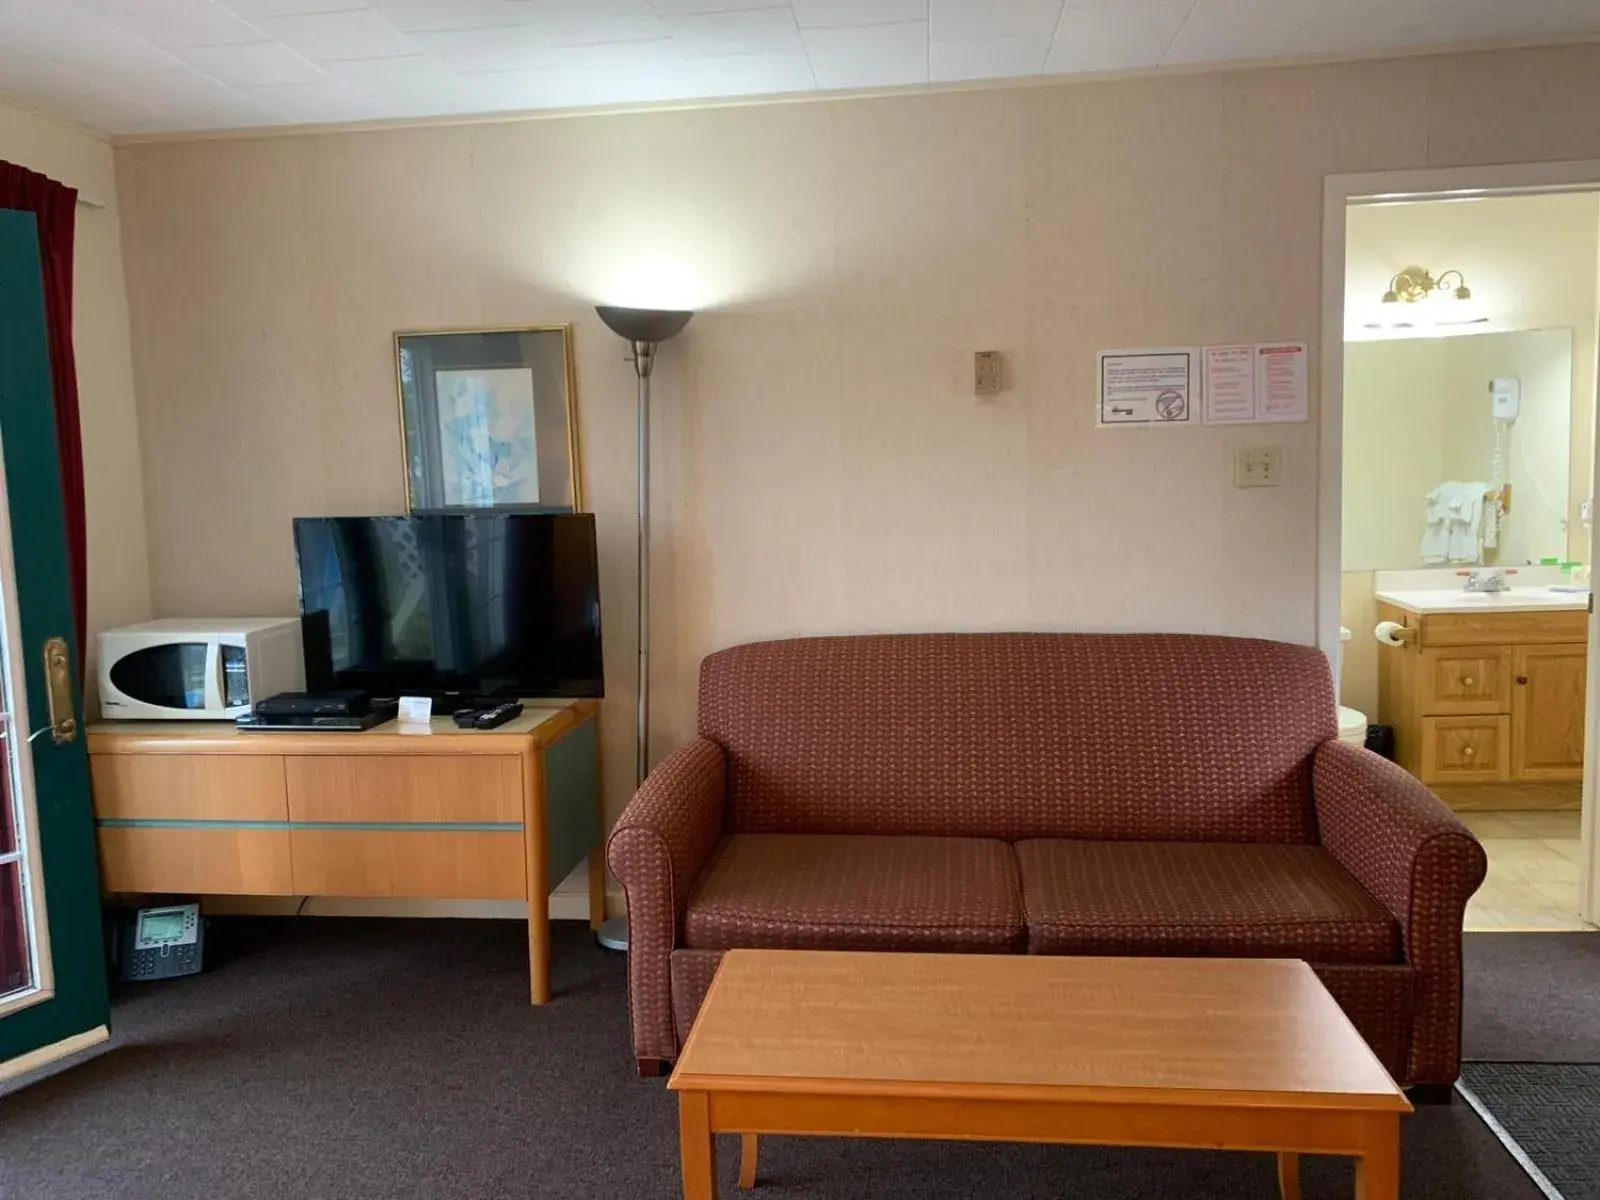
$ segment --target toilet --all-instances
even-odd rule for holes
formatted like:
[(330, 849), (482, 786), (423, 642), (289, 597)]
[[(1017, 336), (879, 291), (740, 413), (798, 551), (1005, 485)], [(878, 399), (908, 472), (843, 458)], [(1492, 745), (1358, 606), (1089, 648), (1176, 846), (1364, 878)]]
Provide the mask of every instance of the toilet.
[[(1354, 709), (1339, 705), (1337, 711), (1339, 740), (1353, 745), (1365, 747), (1368, 724), (1366, 714)], [(1340, 626), (1340, 646), (1335, 677), (1336, 703), (1339, 694), (1344, 645), (1351, 637), (1351, 632), (1348, 628)]]

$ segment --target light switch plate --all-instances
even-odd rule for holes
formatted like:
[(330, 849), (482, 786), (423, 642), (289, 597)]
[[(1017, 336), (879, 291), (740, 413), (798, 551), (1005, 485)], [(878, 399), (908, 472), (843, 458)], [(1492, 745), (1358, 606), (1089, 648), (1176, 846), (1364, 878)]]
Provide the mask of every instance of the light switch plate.
[(999, 351), (980, 351), (975, 353), (975, 383), (974, 392), (978, 397), (998, 395), (1002, 390), (1003, 361)]
[(1234, 485), (1241, 488), (1258, 487), (1277, 487), (1281, 481), (1281, 447), (1272, 446), (1268, 447), (1243, 447), (1235, 450), (1234, 473)]

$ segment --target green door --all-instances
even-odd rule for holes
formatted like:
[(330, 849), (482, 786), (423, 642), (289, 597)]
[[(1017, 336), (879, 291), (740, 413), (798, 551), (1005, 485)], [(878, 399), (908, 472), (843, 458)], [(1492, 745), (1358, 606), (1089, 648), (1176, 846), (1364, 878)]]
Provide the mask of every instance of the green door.
[(0, 532), (0, 855), (0, 1080), (106, 1037), (108, 1003), (87, 763), (77, 688), (78, 671), (56, 443), (36, 226), (32, 214), (0, 209)]

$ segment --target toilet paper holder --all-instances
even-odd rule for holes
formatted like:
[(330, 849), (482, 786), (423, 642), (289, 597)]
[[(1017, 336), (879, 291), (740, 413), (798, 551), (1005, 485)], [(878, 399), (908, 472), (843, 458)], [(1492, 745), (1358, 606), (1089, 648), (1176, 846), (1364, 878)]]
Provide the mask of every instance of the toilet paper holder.
[(1391, 646), (1406, 646), (1415, 635), (1415, 631), (1394, 621), (1381, 621), (1374, 627), (1374, 637), (1381, 644)]

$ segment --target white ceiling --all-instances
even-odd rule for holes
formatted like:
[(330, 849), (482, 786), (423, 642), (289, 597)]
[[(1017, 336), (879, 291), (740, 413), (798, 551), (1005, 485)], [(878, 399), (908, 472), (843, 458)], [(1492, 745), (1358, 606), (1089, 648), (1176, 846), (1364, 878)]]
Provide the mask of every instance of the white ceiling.
[(483, 0), (0, 0), (0, 94), (52, 115), (119, 135), (499, 112), (861, 88), (1302, 56), (1378, 53), (1412, 47), (1600, 35), (1600, 0)]

